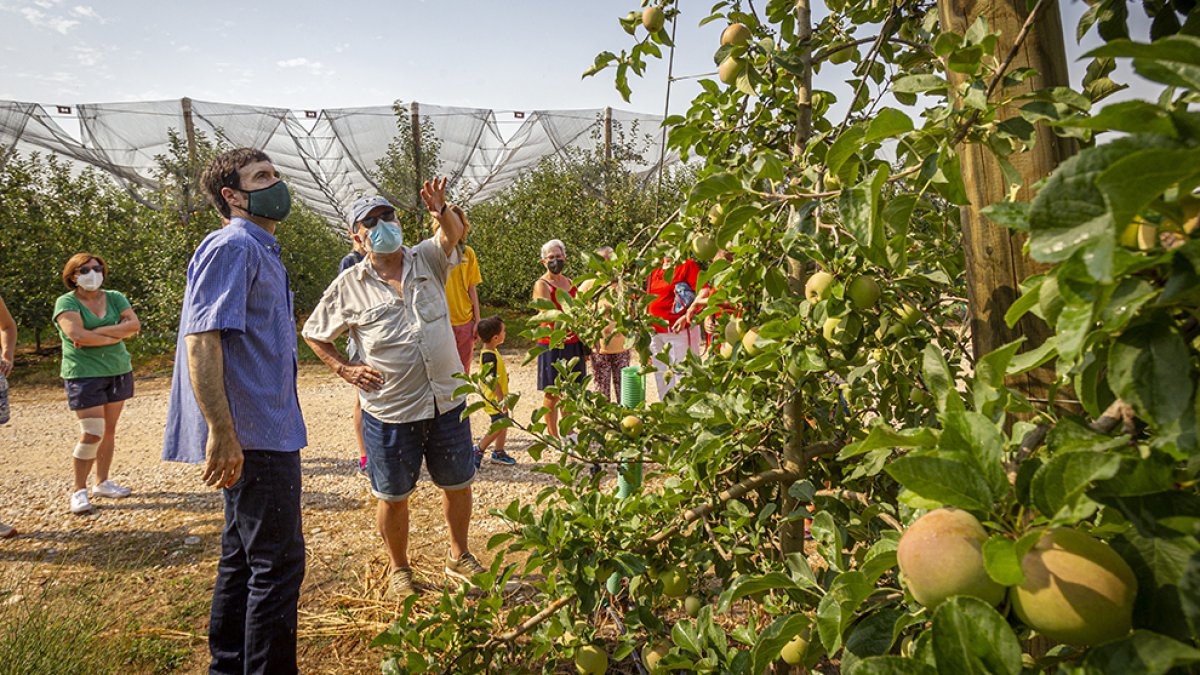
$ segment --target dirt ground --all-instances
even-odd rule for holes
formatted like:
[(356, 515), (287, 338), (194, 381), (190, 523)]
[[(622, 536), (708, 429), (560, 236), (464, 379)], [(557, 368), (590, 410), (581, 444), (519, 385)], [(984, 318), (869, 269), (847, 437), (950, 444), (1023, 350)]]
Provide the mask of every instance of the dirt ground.
[[(201, 673), (207, 665), (207, 612), (220, 546), (222, 507), (220, 493), (201, 484), (201, 466), (161, 462), (160, 455), (170, 383), (167, 377), (140, 379), (120, 421), (112, 479), (134, 491), (124, 500), (95, 500), (96, 512), (80, 517), (69, 513), (70, 454), (79, 430), (60, 387), (15, 388), (11, 391), (12, 421), (0, 429), (0, 521), (17, 527), (21, 536), (0, 542), (0, 621), (11, 620), (51, 589), (103, 578), (105, 610), (127, 618), (122, 629), (169, 639), (190, 650), (180, 671)], [(304, 486), (303, 513), (308, 560), (300, 604), (300, 664), (305, 673), (377, 672), (383, 652), (369, 648), (369, 640), (388, 624), (394, 608), (383, 601), (386, 561), (374, 524), (374, 504), (367, 481), (356, 472), (357, 456), (351, 421), (353, 391), (322, 366), (300, 366), (299, 395), (308, 430), (309, 445), (302, 453)], [(516, 429), (509, 431), (508, 451), (520, 462), (514, 468), (486, 463), (474, 484), (475, 507), (470, 536), (473, 551), (487, 564), (486, 540), (503, 528), (500, 520), (487, 513), (520, 497), (528, 500), (551, 480), (530, 470), (529, 437)], [(446, 554), (446, 532), (439, 493), (425, 480), (413, 495), (411, 556), (418, 579), (432, 585), (442, 585), (441, 561)], [(541, 402), (532, 365), (521, 367), (523, 352), (506, 352), (512, 391), (524, 394), (513, 416), (524, 421)], [(476, 440), (487, 429), (487, 416), (479, 411), (471, 419)]]

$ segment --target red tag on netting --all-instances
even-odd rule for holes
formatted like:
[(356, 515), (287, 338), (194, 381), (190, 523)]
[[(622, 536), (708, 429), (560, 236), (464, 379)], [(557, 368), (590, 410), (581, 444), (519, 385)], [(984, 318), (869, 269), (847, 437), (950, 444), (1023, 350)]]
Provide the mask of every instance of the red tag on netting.
[(67, 115), (71, 114), (71, 106), (63, 106), (59, 105), (61, 106), (56, 106), (58, 114), (62, 114)]

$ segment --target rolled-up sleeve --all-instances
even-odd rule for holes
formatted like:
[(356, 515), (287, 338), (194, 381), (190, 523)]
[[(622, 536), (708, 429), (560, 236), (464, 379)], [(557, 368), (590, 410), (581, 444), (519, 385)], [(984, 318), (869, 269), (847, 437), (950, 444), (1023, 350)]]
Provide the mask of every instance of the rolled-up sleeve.
[(216, 330), (245, 332), (246, 326), (247, 300), (250, 288), (257, 270), (257, 258), (248, 247), (234, 243), (228, 243), (199, 250), (189, 273), (191, 311), (182, 313), (187, 319), (180, 325), (180, 333), (184, 336)]
[(345, 332), (348, 327), (344, 314), (337, 282), (335, 281), (325, 292), (305, 323), (302, 332), (303, 337), (314, 341), (331, 343)]
[(448, 278), (450, 270), (461, 262), (461, 257), (456, 248), (450, 255), (447, 255), (438, 239), (438, 234), (418, 243), (413, 249), (415, 254), (444, 286)]

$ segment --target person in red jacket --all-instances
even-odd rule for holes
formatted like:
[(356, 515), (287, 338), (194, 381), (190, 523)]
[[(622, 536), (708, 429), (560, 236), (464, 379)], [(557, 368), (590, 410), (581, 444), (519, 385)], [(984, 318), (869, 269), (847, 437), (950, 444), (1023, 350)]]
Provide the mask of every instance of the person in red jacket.
[(665, 258), (661, 267), (654, 270), (647, 281), (647, 292), (650, 298), (648, 310), (651, 315), (663, 320), (663, 325), (656, 324), (651, 346), (656, 370), (655, 377), (660, 401), (674, 385), (674, 374), (669, 374), (674, 364), (684, 359), (688, 352), (698, 354), (701, 346), (699, 327), (694, 325), (680, 326), (678, 331), (674, 328), (678, 319), (684, 316), (695, 299), (700, 268), (696, 261), (690, 258), (673, 265)]

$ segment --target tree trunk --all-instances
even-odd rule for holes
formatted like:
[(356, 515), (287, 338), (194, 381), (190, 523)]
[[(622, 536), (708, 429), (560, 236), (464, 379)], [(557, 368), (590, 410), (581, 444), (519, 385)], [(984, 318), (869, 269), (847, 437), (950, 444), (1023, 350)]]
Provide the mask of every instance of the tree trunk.
[[(982, 208), (1004, 200), (1008, 189), (998, 164), (985, 146), (965, 143), (958, 148), (969, 205), (961, 209), (962, 232), (966, 263), (970, 323), (975, 359), (1023, 335), (1027, 340), (1023, 351), (1040, 345), (1052, 332), (1039, 318), (1027, 314), (1013, 329), (1008, 328), (1003, 316), (1018, 296), (1020, 281), (1047, 268), (1022, 254), (1025, 236), (988, 221), (981, 213)], [(1016, 87), (1003, 91), (1007, 95), (1052, 86), (1069, 85), (1061, 19), (1057, 1), (1051, 1), (1037, 18), (1008, 71), (1029, 66), (1039, 72)], [(985, 17), (989, 30), (999, 33), (998, 59), (1006, 58), (1030, 11), (1025, 0), (938, 0), (942, 28), (962, 34), (981, 16)], [(1030, 187), (1077, 151), (1074, 142), (1056, 136), (1043, 124), (1038, 124), (1034, 148), (1009, 158), (1023, 181), (1017, 198), (1028, 201), (1033, 195)], [(1046, 400), (1055, 375), (1052, 367), (1036, 369), (1009, 383), (1032, 399)], [(1015, 108), (1002, 109), (998, 117), (1003, 120), (1017, 114)], [(964, 76), (949, 71), (950, 81), (961, 82)]]
[[(796, 11), (796, 41), (800, 48), (800, 57), (804, 63), (803, 76), (797, 79), (797, 98), (799, 111), (797, 119), (792, 151), (793, 158), (799, 163), (811, 135), (811, 49), (808, 45), (812, 37), (811, 16), (811, 6), (809, 0), (797, 0), (795, 5)], [(804, 443), (802, 433), (805, 426), (800, 410), (800, 398), (796, 395), (785, 405), (784, 414), (789, 436), (784, 449), (782, 468), (789, 471), (803, 472), (806, 462), (802, 450)], [(780, 535), (781, 546), (784, 553), (804, 552), (804, 521), (800, 520), (783, 523)], [(803, 293), (806, 271), (804, 262), (788, 258), (788, 283), (792, 293), (799, 294)], [(781, 483), (783, 514), (789, 514), (797, 508), (798, 502), (787, 494), (789, 485)], [(791, 217), (795, 217), (794, 207)]]

